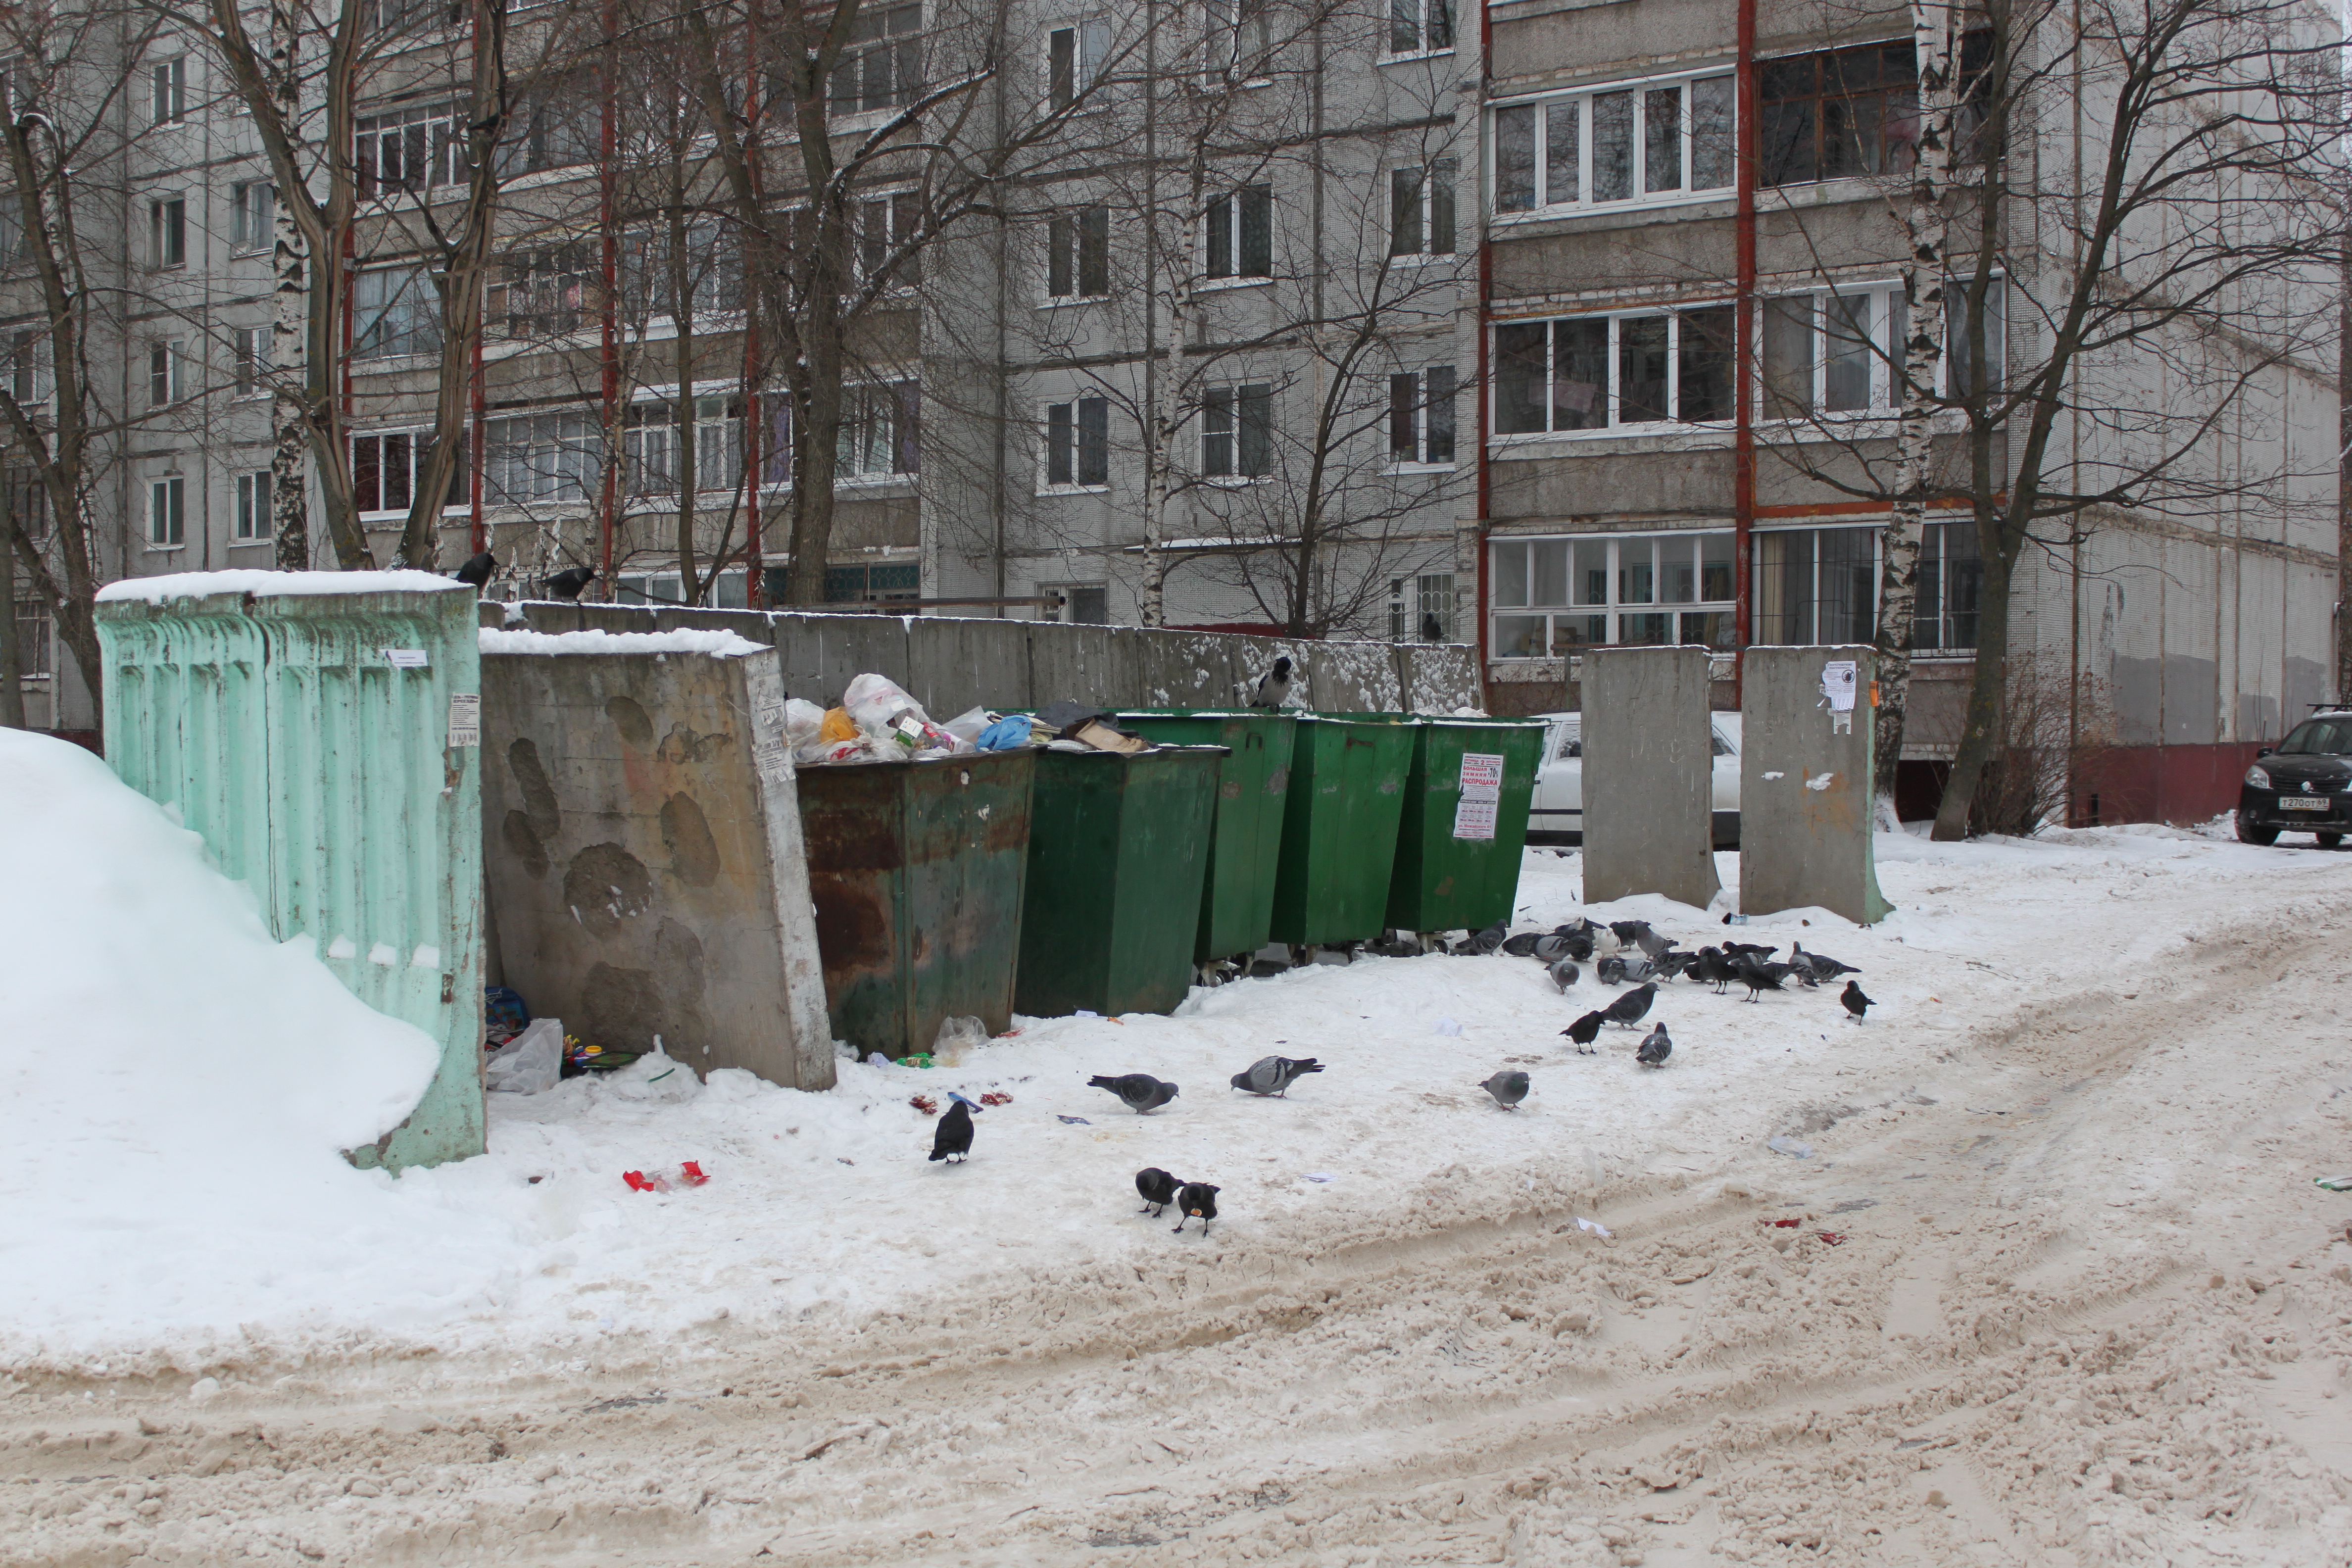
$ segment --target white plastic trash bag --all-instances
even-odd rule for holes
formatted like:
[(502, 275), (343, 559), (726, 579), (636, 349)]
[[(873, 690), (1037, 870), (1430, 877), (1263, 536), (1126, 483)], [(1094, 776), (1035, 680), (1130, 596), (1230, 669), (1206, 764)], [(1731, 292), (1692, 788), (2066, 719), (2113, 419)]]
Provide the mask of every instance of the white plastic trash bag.
[(560, 1081), (562, 1060), (563, 1035), (560, 1019), (540, 1018), (534, 1020), (486, 1062), (486, 1085), (490, 1090), (530, 1094), (551, 1089)]

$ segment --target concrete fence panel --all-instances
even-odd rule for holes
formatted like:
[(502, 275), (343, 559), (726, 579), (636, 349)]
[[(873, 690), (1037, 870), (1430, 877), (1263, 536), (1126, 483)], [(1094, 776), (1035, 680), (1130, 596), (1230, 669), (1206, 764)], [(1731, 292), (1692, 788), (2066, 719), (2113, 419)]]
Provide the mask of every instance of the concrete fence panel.
[(896, 677), (936, 721), (950, 719), (976, 705), (998, 710), (1028, 706), (1030, 675), (1027, 628), (1024, 623), (999, 619), (927, 617), (917, 619), (908, 629), (907, 675)]
[(1712, 852), (1712, 756), (1706, 650), (1697, 647), (1600, 649), (1585, 656), (1581, 727), (1584, 899), (1601, 903), (1633, 894), (1656, 893), (1704, 910), (1720, 889)]
[(1751, 915), (1817, 905), (1862, 924), (1874, 923), (1891, 910), (1875, 880), (1872, 825), (1874, 656), (1867, 646), (1752, 647), (1746, 653), (1741, 756), (1741, 910)]

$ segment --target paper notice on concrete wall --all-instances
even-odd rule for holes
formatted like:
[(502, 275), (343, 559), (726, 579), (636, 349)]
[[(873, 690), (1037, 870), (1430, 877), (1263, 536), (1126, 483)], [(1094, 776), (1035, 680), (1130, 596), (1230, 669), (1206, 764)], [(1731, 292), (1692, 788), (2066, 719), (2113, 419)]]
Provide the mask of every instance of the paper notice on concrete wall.
[(1822, 678), (1822, 689), (1831, 711), (1850, 713), (1855, 706), (1857, 691), (1857, 665), (1855, 661), (1832, 661), (1825, 664)]
[(1503, 754), (1465, 752), (1463, 756), (1460, 777), (1460, 795), (1452, 836), (1458, 839), (1491, 840), (1495, 837), (1504, 763)]
[(763, 779), (775, 782), (793, 777), (791, 744), (785, 731), (785, 710), (782, 701), (760, 703), (755, 710), (753, 726), (753, 755), (755, 769)]
[(478, 746), (480, 740), (480, 696), (473, 693), (457, 693), (450, 696), (446, 745), (451, 748)]

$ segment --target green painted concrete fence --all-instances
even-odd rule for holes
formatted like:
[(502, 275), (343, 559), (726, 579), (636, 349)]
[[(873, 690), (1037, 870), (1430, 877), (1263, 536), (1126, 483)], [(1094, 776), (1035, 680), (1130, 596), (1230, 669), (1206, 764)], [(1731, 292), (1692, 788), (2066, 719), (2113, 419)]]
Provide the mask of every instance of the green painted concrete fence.
[(227, 875), (250, 884), (276, 936), (312, 935), (326, 965), (364, 1003), (426, 1031), (441, 1047), (441, 1067), (413, 1114), (374, 1144), (348, 1152), (355, 1164), (396, 1169), (469, 1157), (486, 1147), (481, 1066), (483, 956), (478, 646), (474, 594), (464, 589), (274, 595), (232, 591), (164, 599), (100, 602), (97, 624), (104, 663), (104, 743), (107, 761), (129, 785), (180, 813)]

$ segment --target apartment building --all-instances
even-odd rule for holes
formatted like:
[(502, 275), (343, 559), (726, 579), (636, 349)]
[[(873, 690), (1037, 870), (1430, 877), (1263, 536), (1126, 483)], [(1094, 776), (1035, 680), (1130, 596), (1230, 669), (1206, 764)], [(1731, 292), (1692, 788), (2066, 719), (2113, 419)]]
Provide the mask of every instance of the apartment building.
[[(1478, 584), (1475, 628), (1498, 712), (1572, 706), (1577, 657), (1588, 647), (1685, 642), (1719, 650), (1720, 700), (1735, 701), (1737, 653), (1744, 645), (1873, 640), (1889, 505), (1864, 473), (1888, 461), (1905, 361), (1904, 183), (1920, 128), (1916, 51), (1908, 9), (1745, 0), (1738, 5), (1501, 0), (1486, 8), (1490, 57), (1481, 122), (1486, 245), (1479, 477), (1455, 567)], [(2053, 525), (2014, 573), (2012, 653), (2025, 675), (2071, 693), (2112, 745), (2108, 811), (2214, 812), (2231, 802), (2247, 753), (2333, 689), (2338, 347), (2323, 270), (2313, 269), (2273, 299), (2276, 312), (2183, 321), (2084, 363), (2077, 416), (2059, 422), (2068, 482), (2125, 455), (2167, 408), (2192, 404), (2193, 366), (2218, 338), (2243, 395), (2204, 400), (2222, 416), (2197, 433), (2183, 482)], [(1994, 258), (1976, 335), (1964, 300), (1948, 315), (1942, 375), (1961, 386), (1978, 342), (1992, 385), (2046, 363), (2069, 246), (2101, 171), (2082, 128), (2112, 104), (2095, 41), (2071, 56), (2059, 14), (2034, 12), (2049, 33), (2011, 45), (2021, 61), (2088, 59), (2021, 100), (2003, 165), (2032, 195), (1988, 225)], [(1983, 565), (1968, 511), (1934, 507), (1925, 531), (1913, 643), (1918, 654), (1906, 758), (1927, 763), (1953, 754), (1973, 661)], [(1958, 460), (1960, 424), (1947, 412), (1935, 428), (1940, 461)], [(2299, 25), (2306, 44), (2336, 37), (2336, 20), (2313, 10)], [(1994, 469), (2010, 472), (2017, 416), (1992, 445)], [(1964, 41), (1962, 70), (1982, 72), (1989, 33)], [(1932, 805), (1932, 778), (1921, 776), (1906, 807)]]

